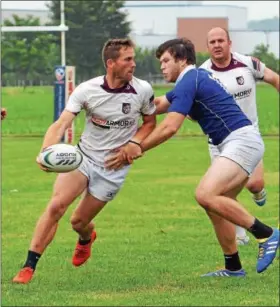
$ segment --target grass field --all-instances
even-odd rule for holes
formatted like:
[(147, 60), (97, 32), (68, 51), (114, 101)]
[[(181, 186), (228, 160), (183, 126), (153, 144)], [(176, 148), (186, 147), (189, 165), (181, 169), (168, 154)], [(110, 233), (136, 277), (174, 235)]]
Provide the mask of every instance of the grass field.
[[(46, 129), (53, 121), (53, 88), (49, 87), (34, 87), (32, 88), (27, 88), (24, 92), (22, 88), (4, 88), (2, 91), (2, 106), (7, 107), (9, 114), (4, 126), (2, 124), (2, 135), (21, 135), (26, 134), (37, 135), (41, 135), (45, 133)], [(265, 84), (258, 84), (258, 90), (257, 101), (261, 133), (265, 134), (279, 134), (279, 105), (278, 94), (276, 90)], [(201, 131), (197, 124), (186, 120), (179, 133), (183, 134), (202, 135)], [(75, 124), (76, 126), (76, 133), (80, 134), (82, 131), (84, 123), (84, 118), (82, 115), (77, 117)], [(156, 87), (155, 92), (156, 96), (165, 94), (168, 88)]]
[[(77, 237), (71, 229), (69, 218), (77, 202), (71, 206), (66, 215), (61, 221), (57, 236), (40, 261), (33, 281), (27, 285), (14, 285), (10, 281), (24, 262), (34, 227), (50, 196), (55, 175), (44, 173), (38, 169), (34, 161), (42, 142), (42, 137), (29, 137), (33, 135), (42, 135), (52, 120), (52, 93), (49, 88), (29, 89), (24, 93), (17, 89), (4, 89), (2, 97), (2, 105), (8, 108), (8, 118), (2, 122), (2, 213), (2, 285), (1, 306), (279, 306), (279, 256), (273, 265), (263, 274), (257, 274), (255, 270), (257, 246), (252, 236), (249, 245), (240, 247), (240, 255), (248, 275), (245, 279), (201, 279), (199, 275), (223, 266), (223, 257), (215, 238), (211, 225), (204, 212), (196, 203), (193, 196), (195, 187), (209, 164), (206, 137), (196, 137), (174, 138), (161, 146), (149, 152), (134, 164), (121, 191), (96, 219), (98, 238), (93, 247), (93, 255), (86, 265), (75, 269), (71, 264), (71, 258)], [(264, 137), (266, 148), (264, 160), (266, 185), (268, 193), (268, 202), (264, 208), (256, 207), (247, 191), (242, 192), (240, 199), (250, 211), (265, 222), (277, 226), (279, 218), (279, 136), (270, 137)], [(277, 92), (261, 84), (258, 89), (261, 131), (268, 135), (278, 133), (279, 127)], [(180, 134), (200, 134), (194, 123), (186, 122)], [(77, 132), (82, 130), (83, 118), (77, 120)], [(163, 89), (158, 89), (156, 93), (164, 93)], [(17, 139), (16, 135), (26, 135)]]

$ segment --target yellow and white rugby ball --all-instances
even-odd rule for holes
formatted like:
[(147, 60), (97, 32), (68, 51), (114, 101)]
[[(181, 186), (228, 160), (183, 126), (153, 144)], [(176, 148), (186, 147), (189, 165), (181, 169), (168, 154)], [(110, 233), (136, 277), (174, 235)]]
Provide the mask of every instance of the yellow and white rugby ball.
[(72, 171), (79, 167), (80, 164), (82, 163), (83, 157), (80, 151), (76, 147), (69, 144), (60, 143), (58, 144), (52, 145), (46, 148), (40, 153), (39, 157), (40, 163), (50, 171), (59, 173), (63, 173)]

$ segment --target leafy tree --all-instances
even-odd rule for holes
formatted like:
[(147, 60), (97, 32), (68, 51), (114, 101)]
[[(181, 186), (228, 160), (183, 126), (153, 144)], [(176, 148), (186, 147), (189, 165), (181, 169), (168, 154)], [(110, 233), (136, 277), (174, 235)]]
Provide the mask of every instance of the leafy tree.
[[(35, 79), (44, 79), (53, 74), (54, 65), (58, 63), (59, 52), (55, 43), (53, 35), (49, 33), (39, 32), (5, 32), (1, 39), (2, 41), (1, 66), (4, 81), (8, 78), (16, 74), (17, 79), (26, 80)], [(4, 23), (5, 26), (39, 26), (40, 24), (39, 18), (30, 16), (23, 18), (13, 14), (13, 21), (5, 20)]]
[[(129, 36), (130, 30), (129, 22), (126, 21), (126, 14), (121, 11), (125, 1), (117, 0), (111, 0), (87, 1), (83, 0), (79, 1), (75, 1), (65, 0), (65, 15), (66, 23), (69, 29), (66, 33), (66, 59), (67, 65), (75, 65), (77, 69), (77, 74), (84, 79), (88, 79), (94, 75), (104, 73), (104, 69), (101, 57), (102, 48), (105, 42), (110, 38), (121, 38)], [(51, 24), (60, 24), (60, 0), (52, 0), (48, 5), (51, 12)]]
[(198, 67), (204, 63), (208, 58), (209, 60), (209, 54), (207, 53), (196, 53), (196, 66)]
[(260, 44), (256, 46), (252, 54), (252, 56), (256, 57), (257, 58), (266, 64), (267, 67), (279, 73), (279, 59), (277, 59), (275, 55), (271, 52), (269, 52), (269, 47), (263, 44)]
[(141, 78), (149, 78), (149, 75), (154, 75), (159, 74), (161, 73), (160, 68), (159, 62), (155, 55), (156, 53), (156, 49), (151, 49), (138, 47), (137, 46), (135, 54), (136, 53), (135, 59), (136, 63), (136, 68), (135, 75)]

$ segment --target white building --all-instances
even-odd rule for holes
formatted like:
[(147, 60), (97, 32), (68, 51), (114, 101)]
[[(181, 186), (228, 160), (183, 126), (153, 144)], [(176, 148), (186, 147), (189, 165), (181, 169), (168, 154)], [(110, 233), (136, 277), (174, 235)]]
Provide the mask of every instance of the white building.
[(137, 1), (128, 1), (124, 10), (128, 15), (128, 19), (131, 23), (132, 31), (136, 34), (177, 35), (177, 18), (210, 18), (208, 17), (217, 18), (222, 17), (228, 19), (228, 27), (232, 30), (243, 30), (247, 29), (247, 8), (243, 7), (227, 5), (213, 5), (201, 4), (202, 1), (157, 1), (156, 4), (153, 4), (154, 1), (141, 1), (140, 4), (136, 4)]
[(232, 49), (241, 53), (248, 54), (252, 53), (256, 45), (261, 44), (269, 45), (269, 51), (279, 58), (279, 31), (268, 32), (262, 31), (252, 31), (247, 29), (247, 8), (238, 6), (228, 5), (208, 5), (206, 0), (203, 5), (201, 1), (126, 1), (126, 6), (124, 10), (128, 15), (128, 19), (131, 23), (132, 31), (132, 37), (136, 43), (144, 48), (151, 48), (156, 47), (165, 41), (177, 37), (177, 18), (227, 18), (229, 32), (232, 42)]
[[(251, 54), (256, 46), (260, 44), (268, 45), (269, 51), (273, 53), (277, 58), (280, 58), (279, 49), (279, 32), (277, 31), (268, 32), (262, 31), (254, 31), (245, 30), (241, 31), (229, 31), (229, 34), (232, 41), (232, 50), (244, 54)], [(131, 36), (135, 43), (143, 48), (155, 48), (165, 41), (170, 39), (174, 39), (176, 37), (173, 35), (144, 35), (134, 33)]]
[[(166, 40), (173, 38), (177, 36), (177, 18), (215, 18), (220, 17), (228, 19), (228, 28), (233, 44), (233, 50), (241, 53), (248, 54), (254, 50), (255, 46), (262, 43), (269, 46), (269, 50), (279, 58), (279, 31), (270, 32), (260, 31), (251, 31), (247, 29), (247, 8), (230, 5), (208, 5), (206, 0), (203, 5), (201, 1), (126, 1), (126, 5), (123, 10), (127, 12), (129, 21), (131, 21), (132, 32), (131, 36), (138, 46), (150, 48), (156, 47)], [(25, 10), (1, 9), (2, 20), (11, 18), (13, 13), (23, 18), (29, 15), (38, 16), (43, 24), (49, 21), (49, 13), (47, 9), (43, 10)]]

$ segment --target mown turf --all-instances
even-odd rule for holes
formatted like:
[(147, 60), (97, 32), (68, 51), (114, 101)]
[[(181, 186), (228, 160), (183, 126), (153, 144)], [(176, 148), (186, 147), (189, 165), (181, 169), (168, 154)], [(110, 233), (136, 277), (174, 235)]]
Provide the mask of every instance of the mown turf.
[[(214, 235), (211, 225), (204, 212), (196, 203), (193, 196), (194, 190), (209, 162), (205, 138), (173, 139), (148, 153), (134, 164), (120, 193), (95, 220), (99, 237), (94, 245), (92, 257), (84, 267), (74, 268), (71, 264), (71, 258), (77, 237), (71, 229), (69, 219), (75, 205), (71, 207), (61, 222), (56, 238), (40, 261), (33, 281), (28, 285), (12, 285), (11, 280), (25, 260), (28, 247), (36, 221), (43, 210), (51, 194), (52, 185), (55, 175), (44, 173), (37, 168), (34, 159), (41, 144), (41, 138), (3, 138), (2, 145), (3, 158), (2, 183), (2, 306), (279, 306), (279, 272), (278, 259), (263, 275), (255, 272), (257, 245), (252, 237), (249, 245), (240, 247), (240, 254), (249, 276), (244, 279), (201, 279), (199, 275), (223, 266), (223, 257)], [(265, 138), (266, 148), (265, 160), (268, 203), (263, 209), (256, 206), (247, 191), (242, 192), (241, 200), (251, 212), (266, 222), (275, 226), (278, 222), (279, 184), (278, 160), (279, 146), (277, 138)]]
[[(223, 266), (223, 257), (214, 235), (211, 225), (204, 212), (194, 200), (195, 188), (209, 164), (206, 137), (189, 137), (202, 134), (196, 123), (186, 121), (179, 134), (186, 137), (176, 137), (147, 153), (134, 163), (123, 188), (114, 200), (108, 204), (96, 219), (98, 238), (94, 245), (92, 258), (83, 267), (75, 268), (70, 263), (77, 236), (71, 229), (69, 219), (77, 201), (70, 208), (61, 221), (54, 241), (40, 260), (34, 279), (29, 285), (15, 285), (10, 282), (25, 260), (35, 224), (50, 198), (55, 175), (41, 172), (34, 161), (41, 146), (42, 136), (53, 120), (53, 94), (51, 88), (28, 88), (24, 91), (16, 88), (4, 88), (2, 92), (2, 105), (8, 108), (8, 117), (2, 123), (2, 218), (2, 306), (279, 306), (279, 256), (268, 270), (262, 274), (255, 273), (257, 246), (252, 236), (249, 246), (240, 246), (240, 254), (248, 276), (244, 279), (201, 279), (199, 275)], [(266, 223), (276, 226), (279, 220), (279, 106), (277, 92), (269, 86), (258, 85), (258, 107), (262, 134), (277, 136), (264, 138), (266, 149), (264, 160), (266, 186), (268, 193), (268, 202), (262, 209), (254, 204), (248, 191), (243, 191), (239, 199), (251, 212)], [(80, 115), (76, 121), (76, 138), (81, 133), (85, 119)], [(156, 95), (165, 94), (167, 88), (156, 88)], [(31, 134), (41, 136), (31, 138)]]
[[(54, 116), (53, 113), (54, 106), (53, 97), (53, 88), (49, 87), (32, 87), (24, 90), (21, 88), (3, 88), (2, 93), (2, 105), (8, 109), (9, 114), (5, 122), (2, 126), (2, 134), (5, 135), (15, 134), (20, 135), (43, 135), (48, 127), (53, 121)], [(275, 135), (279, 135), (279, 97), (277, 91), (269, 85), (265, 84), (259, 84), (257, 88), (257, 102), (259, 117), (260, 129), (263, 134)], [(202, 135), (201, 129), (196, 123), (189, 121), (185, 121), (184, 125), (180, 129), (179, 134), (191, 134)], [(82, 132), (84, 125), (84, 113), (80, 114), (75, 121), (75, 130), (78, 135)], [(158, 96), (165, 94), (170, 88), (157, 86), (155, 89), (155, 95)], [(163, 114), (160, 119), (164, 117)]]

